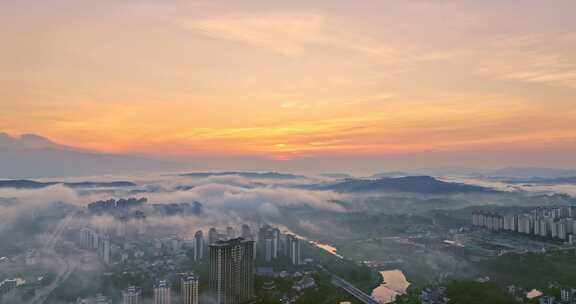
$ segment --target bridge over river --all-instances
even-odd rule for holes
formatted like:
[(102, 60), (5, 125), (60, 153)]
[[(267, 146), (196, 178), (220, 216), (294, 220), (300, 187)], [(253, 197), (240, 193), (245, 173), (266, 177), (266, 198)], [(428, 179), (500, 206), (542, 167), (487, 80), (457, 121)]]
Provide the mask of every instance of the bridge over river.
[(365, 304), (382, 304), (367, 294), (357, 288), (350, 283), (343, 279), (335, 275), (332, 275), (332, 281), (331, 279), (332, 284), (343, 289), (358, 300)]

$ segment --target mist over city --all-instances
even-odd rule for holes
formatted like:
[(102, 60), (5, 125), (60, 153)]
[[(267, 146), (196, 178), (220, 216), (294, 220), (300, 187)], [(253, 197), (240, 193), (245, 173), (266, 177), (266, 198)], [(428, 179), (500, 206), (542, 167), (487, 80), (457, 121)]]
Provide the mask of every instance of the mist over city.
[(331, 0), (264, 1), (260, 0), (6, 0), (0, 4), (0, 304), (576, 304), (576, 44), (576, 3), (572, 0)]

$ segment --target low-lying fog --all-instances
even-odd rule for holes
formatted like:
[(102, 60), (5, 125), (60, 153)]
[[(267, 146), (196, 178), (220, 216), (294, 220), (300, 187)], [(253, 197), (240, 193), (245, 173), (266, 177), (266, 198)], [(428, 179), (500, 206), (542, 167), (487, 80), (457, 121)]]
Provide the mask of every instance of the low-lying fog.
[[(246, 223), (255, 228), (265, 222), (289, 230), (310, 240), (331, 245), (347, 258), (370, 262), (379, 270), (388, 269), (387, 263), (397, 262), (406, 265), (409, 279), (430, 276), (439, 271), (451, 271), (458, 274), (458, 267), (466, 267), (467, 262), (441, 252), (428, 252), (421, 258), (424, 246), (413, 239), (429, 237), (441, 238), (444, 231), (429, 215), (440, 210), (464, 210), (472, 206), (534, 206), (546, 201), (551, 204), (574, 199), (566, 196), (548, 197), (552, 193), (576, 194), (576, 185), (540, 185), (508, 184), (487, 179), (452, 177), (442, 177), (438, 182), (456, 182), (487, 187), (459, 192), (450, 188), (452, 184), (442, 186), (450, 191), (427, 193), (420, 190), (412, 193), (376, 189), (367, 192), (349, 191), (329, 186), (343, 181), (340, 176), (305, 177), (301, 176), (244, 176), (240, 174), (195, 176), (173, 175), (110, 176), (34, 180), (41, 183), (58, 182), (62, 183), (41, 185), (26, 189), (10, 187), (0, 188), (0, 256), (14, 257), (49, 244), (50, 235), (67, 215), (75, 214), (75, 218), (65, 225), (86, 225), (103, 229), (118, 226), (119, 217), (109, 214), (81, 216), (92, 201), (128, 198), (146, 198), (148, 202), (139, 208), (146, 212), (146, 223), (150, 231), (165, 232), (190, 240), (197, 229), (206, 232), (211, 227), (239, 226)], [(202, 208), (195, 213), (171, 214), (158, 213), (154, 205), (189, 203), (199, 202)], [(110, 186), (98, 182), (127, 181), (135, 185)], [(467, 222), (467, 215), (462, 216), (449, 225), (457, 225)], [(63, 182), (94, 182), (86, 186), (70, 185)], [(128, 219), (127, 226), (136, 225), (133, 219)], [(417, 273), (420, 269), (426, 269), (423, 274)], [(2, 277), (8, 275), (1, 270)]]

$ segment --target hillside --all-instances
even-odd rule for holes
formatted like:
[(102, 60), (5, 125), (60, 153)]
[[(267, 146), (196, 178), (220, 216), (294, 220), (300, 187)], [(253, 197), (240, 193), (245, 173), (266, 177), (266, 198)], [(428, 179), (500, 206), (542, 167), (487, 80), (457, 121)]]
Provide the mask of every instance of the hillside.
[(343, 182), (327, 185), (321, 185), (316, 188), (320, 190), (331, 190), (339, 192), (395, 192), (418, 193), (429, 193), (442, 194), (459, 193), (482, 192), (495, 192), (495, 190), (479, 186), (441, 181), (429, 176), (408, 176), (406, 177), (371, 179), (351, 179)]

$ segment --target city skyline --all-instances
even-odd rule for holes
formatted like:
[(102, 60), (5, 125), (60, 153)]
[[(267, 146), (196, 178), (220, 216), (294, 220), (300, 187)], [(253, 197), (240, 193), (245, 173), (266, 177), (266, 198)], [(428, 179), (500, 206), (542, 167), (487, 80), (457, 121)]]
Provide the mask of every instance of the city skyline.
[(477, 166), (525, 165), (567, 167), (576, 151), (576, 110), (572, 99), (576, 85), (576, 43), (573, 1), (554, 1), (554, 5), (533, 0), (480, 1), (292, 1), (284, 4), (259, 1), (104, 1), (85, 3), (67, 0), (42, 1), (2, 2), (3, 47), (1, 90), (0, 131), (16, 136), (27, 132), (42, 135), (62, 144), (97, 152), (130, 154), (218, 164), (223, 159), (229, 167), (251, 166), (261, 168), (290, 167), (297, 171), (319, 162), (325, 170), (338, 169), (340, 162), (347, 162), (351, 171), (361, 171), (374, 162), (386, 165), (425, 167), (437, 165), (461, 165), (472, 162)]
[(468, 304), (576, 304), (576, 0), (568, 0), (108, 0), (0, 0), (0, 290), (0, 304)]

